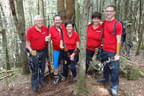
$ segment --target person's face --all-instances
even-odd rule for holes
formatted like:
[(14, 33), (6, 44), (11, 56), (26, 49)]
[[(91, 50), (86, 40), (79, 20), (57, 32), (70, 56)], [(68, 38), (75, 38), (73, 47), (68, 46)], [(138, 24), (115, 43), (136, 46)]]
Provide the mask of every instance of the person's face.
[(115, 11), (113, 7), (107, 7), (105, 11), (105, 12), (107, 19), (112, 19), (114, 17), (115, 13)]
[(70, 33), (71, 33), (73, 29), (73, 28), (72, 24), (68, 24), (66, 27), (66, 28), (69, 34)]
[(100, 23), (100, 19), (98, 18), (93, 18), (92, 21), (94, 25), (99, 25)]
[(44, 24), (43, 17), (38, 17), (36, 21), (35, 19), (35, 26), (38, 26), (36, 27), (41, 28)]
[(61, 25), (62, 21), (60, 16), (56, 16), (54, 19), (54, 24), (58, 27)]

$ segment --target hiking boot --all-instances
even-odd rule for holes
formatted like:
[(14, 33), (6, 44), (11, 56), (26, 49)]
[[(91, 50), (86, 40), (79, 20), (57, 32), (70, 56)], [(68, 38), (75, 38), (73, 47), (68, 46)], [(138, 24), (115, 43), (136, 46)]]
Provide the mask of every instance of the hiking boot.
[(46, 83), (45, 85), (44, 81), (40, 81), (41, 86), (44, 87), (45, 87)]
[(60, 77), (57, 75), (55, 75), (54, 78), (54, 85), (57, 85), (59, 81)]
[(77, 77), (73, 77), (73, 82), (77, 82)]
[(38, 92), (38, 88), (34, 86), (33, 85), (32, 89), (34, 92)]
[(61, 81), (64, 82), (66, 79), (66, 77), (62, 75), (61, 77)]
[(112, 96), (118, 96), (117, 90), (111, 89), (110, 92)]

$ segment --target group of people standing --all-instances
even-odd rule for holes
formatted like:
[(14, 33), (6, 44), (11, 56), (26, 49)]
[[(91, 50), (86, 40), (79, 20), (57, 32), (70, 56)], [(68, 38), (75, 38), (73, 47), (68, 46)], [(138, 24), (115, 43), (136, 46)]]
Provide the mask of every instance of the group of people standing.
[[(34, 26), (30, 27), (27, 32), (26, 41), (26, 46), (32, 55), (34, 69), (32, 72), (31, 80), (32, 88), (34, 91), (38, 91), (38, 88), (39, 82), (43, 88), (45, 85), (44, 80), (44, 76), (46, 57), (46, 52), (47, 42), (51, 42), (49, 41), (52, 40), (53, 49), (53, 53), (54, 75), (54, 82), (55, 86), (59, 81), (61, 77), (61, 81), (65, 81), (68, 75), (68, 67), (71, 70), (73, 78), (73, 82), (77, 82), (77, 76), (76, 65), (78, 60), (80, 49), (80, 38), (78, 33), (74, 31), (74, 23), (71, 21), (69, 21), (64, 24), (62, 24), (61, 16), (57, 15), (53, 18), (54, 22), (54, 25), (49, 28), (48, 29), (45, 25), (44, 27), (44, 21), (42, 16), (39, 15), (34, 18)], [(119, 61), (120, 55), (119, 57), (120, 49), (121, 37), (122, 31), (122, 27), (121, 23), (117, 23), (116, 26), (116, 33), (114, 36), (113, 31), (113, 27), (114, 23), (118, 20), (115, 17), (116, 10), (114, 5), (108, 5), (105, 10), (106, 19), (102, 22), (101, 21), (101, 13), (95, 11), (92, 15), (92, 20), (91, 24), (88, 25), (87, 35), (86, 50), (86, 74), (88, 71), (89, 65), (91, 60), (97, 49), (102, 48), (103, 50), (103, 54), (104, 54), (109, 57), (114, 57), (114, 61), (112, 62), (111, 62), (113, 69), (109, 69), (108, 65), (104, 67), (103, 78), (99, 80), (97, 80), (97, 82), (104, 83), (109, 81), (109, 73), (111, 77), (111, 86), (110, 91), (112, 95), (113, 96), (118, 96), (117, 92), (119, 81), (119, 72), (120, 68), (119, 65), (120, 65)], [(60, 67), (60, 63), (62, 63), (61, 65), (63, 65), (63, 69)]]

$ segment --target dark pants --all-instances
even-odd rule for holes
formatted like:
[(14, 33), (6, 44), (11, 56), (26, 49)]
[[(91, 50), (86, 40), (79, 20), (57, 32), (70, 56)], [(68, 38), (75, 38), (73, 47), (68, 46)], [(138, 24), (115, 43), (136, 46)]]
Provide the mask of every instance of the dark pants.
[(93, 54), (94, 56), (95, 51), (93, 51), (86, 49), (86, 74), (88, 71), (89, 65), (92, 60)]
[(45, 67), (46, 59), (46, 49), (40, 51), (38, 51), (37, 50), (38, 54), (37, 56), (33, 56), (31, 57), (32, 59), (33, 65), (33, 69), (31, 70), (32, 74), (31, 77), (31, 81), (32, 87), (38, 87), (38, 84), (41, 82), (43, 82), (44, 78)]
[[(76, 68), (76, 64), (78, 60), (78, 55), (77, 53), (74, 57), (74, 60), (73, 61), (71, 60), (70, 59), (67, 55), (64, 54), (63, 57), (63, 63), (64, 61), (63, 66), (63, 76), (66, 77), (67, 77), (68, 73), (68, 68), (69, 70), (68, 66), (70, 66), (70, 69), (74, 78), (75, 77), (77, 76)], [(73, 51), (74, 50), (72, 50), (67, 51), (69, 52), (70, 55)]]
[[(108, 65), (110, 64), (107, 64), (104, 68), (104, 73), (103, 71), (104, 78), (106, 81), (107, 83), (109, 80), (109, 73), (111, 77), (111, 89), (117, 90), (119, 82), (119, 76), (120, 66), (120, 62), (118, 61), (114, 61), (112, 62), (111, 63), (112, 69), (110, 70)], [(103, 50), (103, 55), (110, 57), (114, 57), (115, 55), (115, 53), (104, 51)]]

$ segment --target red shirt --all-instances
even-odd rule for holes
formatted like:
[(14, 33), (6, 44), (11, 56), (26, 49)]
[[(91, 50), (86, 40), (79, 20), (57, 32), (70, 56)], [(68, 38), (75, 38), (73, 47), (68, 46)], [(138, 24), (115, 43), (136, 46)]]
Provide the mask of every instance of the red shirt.
[[(49, 32), (51, 33), (48, 33), (52, 35), (51, 36), (53, 47), (54, 50), (60, 51), (60, 44), (61, 36), (61, 32), (58, 31), (55, 25), (53, 25), (52, 27), (51, 25)], [(63, 35), (66, 31), (66, 29), (64, 25), (62, 23), (61, 27), (63, 32)]]
[(27, 32), (26, 39), (28, 41), (30, 41), (30, 45), (33, 50), (41, 50), (45, 48), (46, 46), (45, 37), (46, 37), (48, 32), (48, 28), (46, 26), (42, 26), (41, 28), (41, 32), (40, 32), (37, 30), (36, 30), (35, 26), (33, 26), (29, 28)]
[(86, 45), (88, 50), (95, 51), (95, 48), (88, 48), (91, 47), (98, 47), (99, 49), (101, 42), (100, 37), (102, 29), (102, 25), (99, 25), (98, 28), (94, 29), (93, 26), (93, 24), (91, 24), (88, 26), (87, 37), (87, 43), (86, 41), (87, 44)]
[[(64, 39), (65, 45), (68, 50), (71, 50), (76, 48), (76, 42), (80, 42), (80, 40), (79, 36), (77, 32), (72, 31), (72, 36), (70, 36), (72, 37), (68, 36), (67, 31), (64, 35)], [(62, 41), (62, 38), (61, 39)]]
[(116, 52), (116, 42), (117, 44), (116, 35), (117, 35), (121, 35), (122, 33), (122, 25), (119, 21), (116, 25), (116, 34), (115, 36), (113, 33), (113, 28), (114, 24), (116, 21), (116, 19), (111, 20), (113, 21), (106, 21), (104, 25), (104, 32), (103, 36), (104, 34), (104, 39), (103, 48), (105, 51), (112, 52)]

